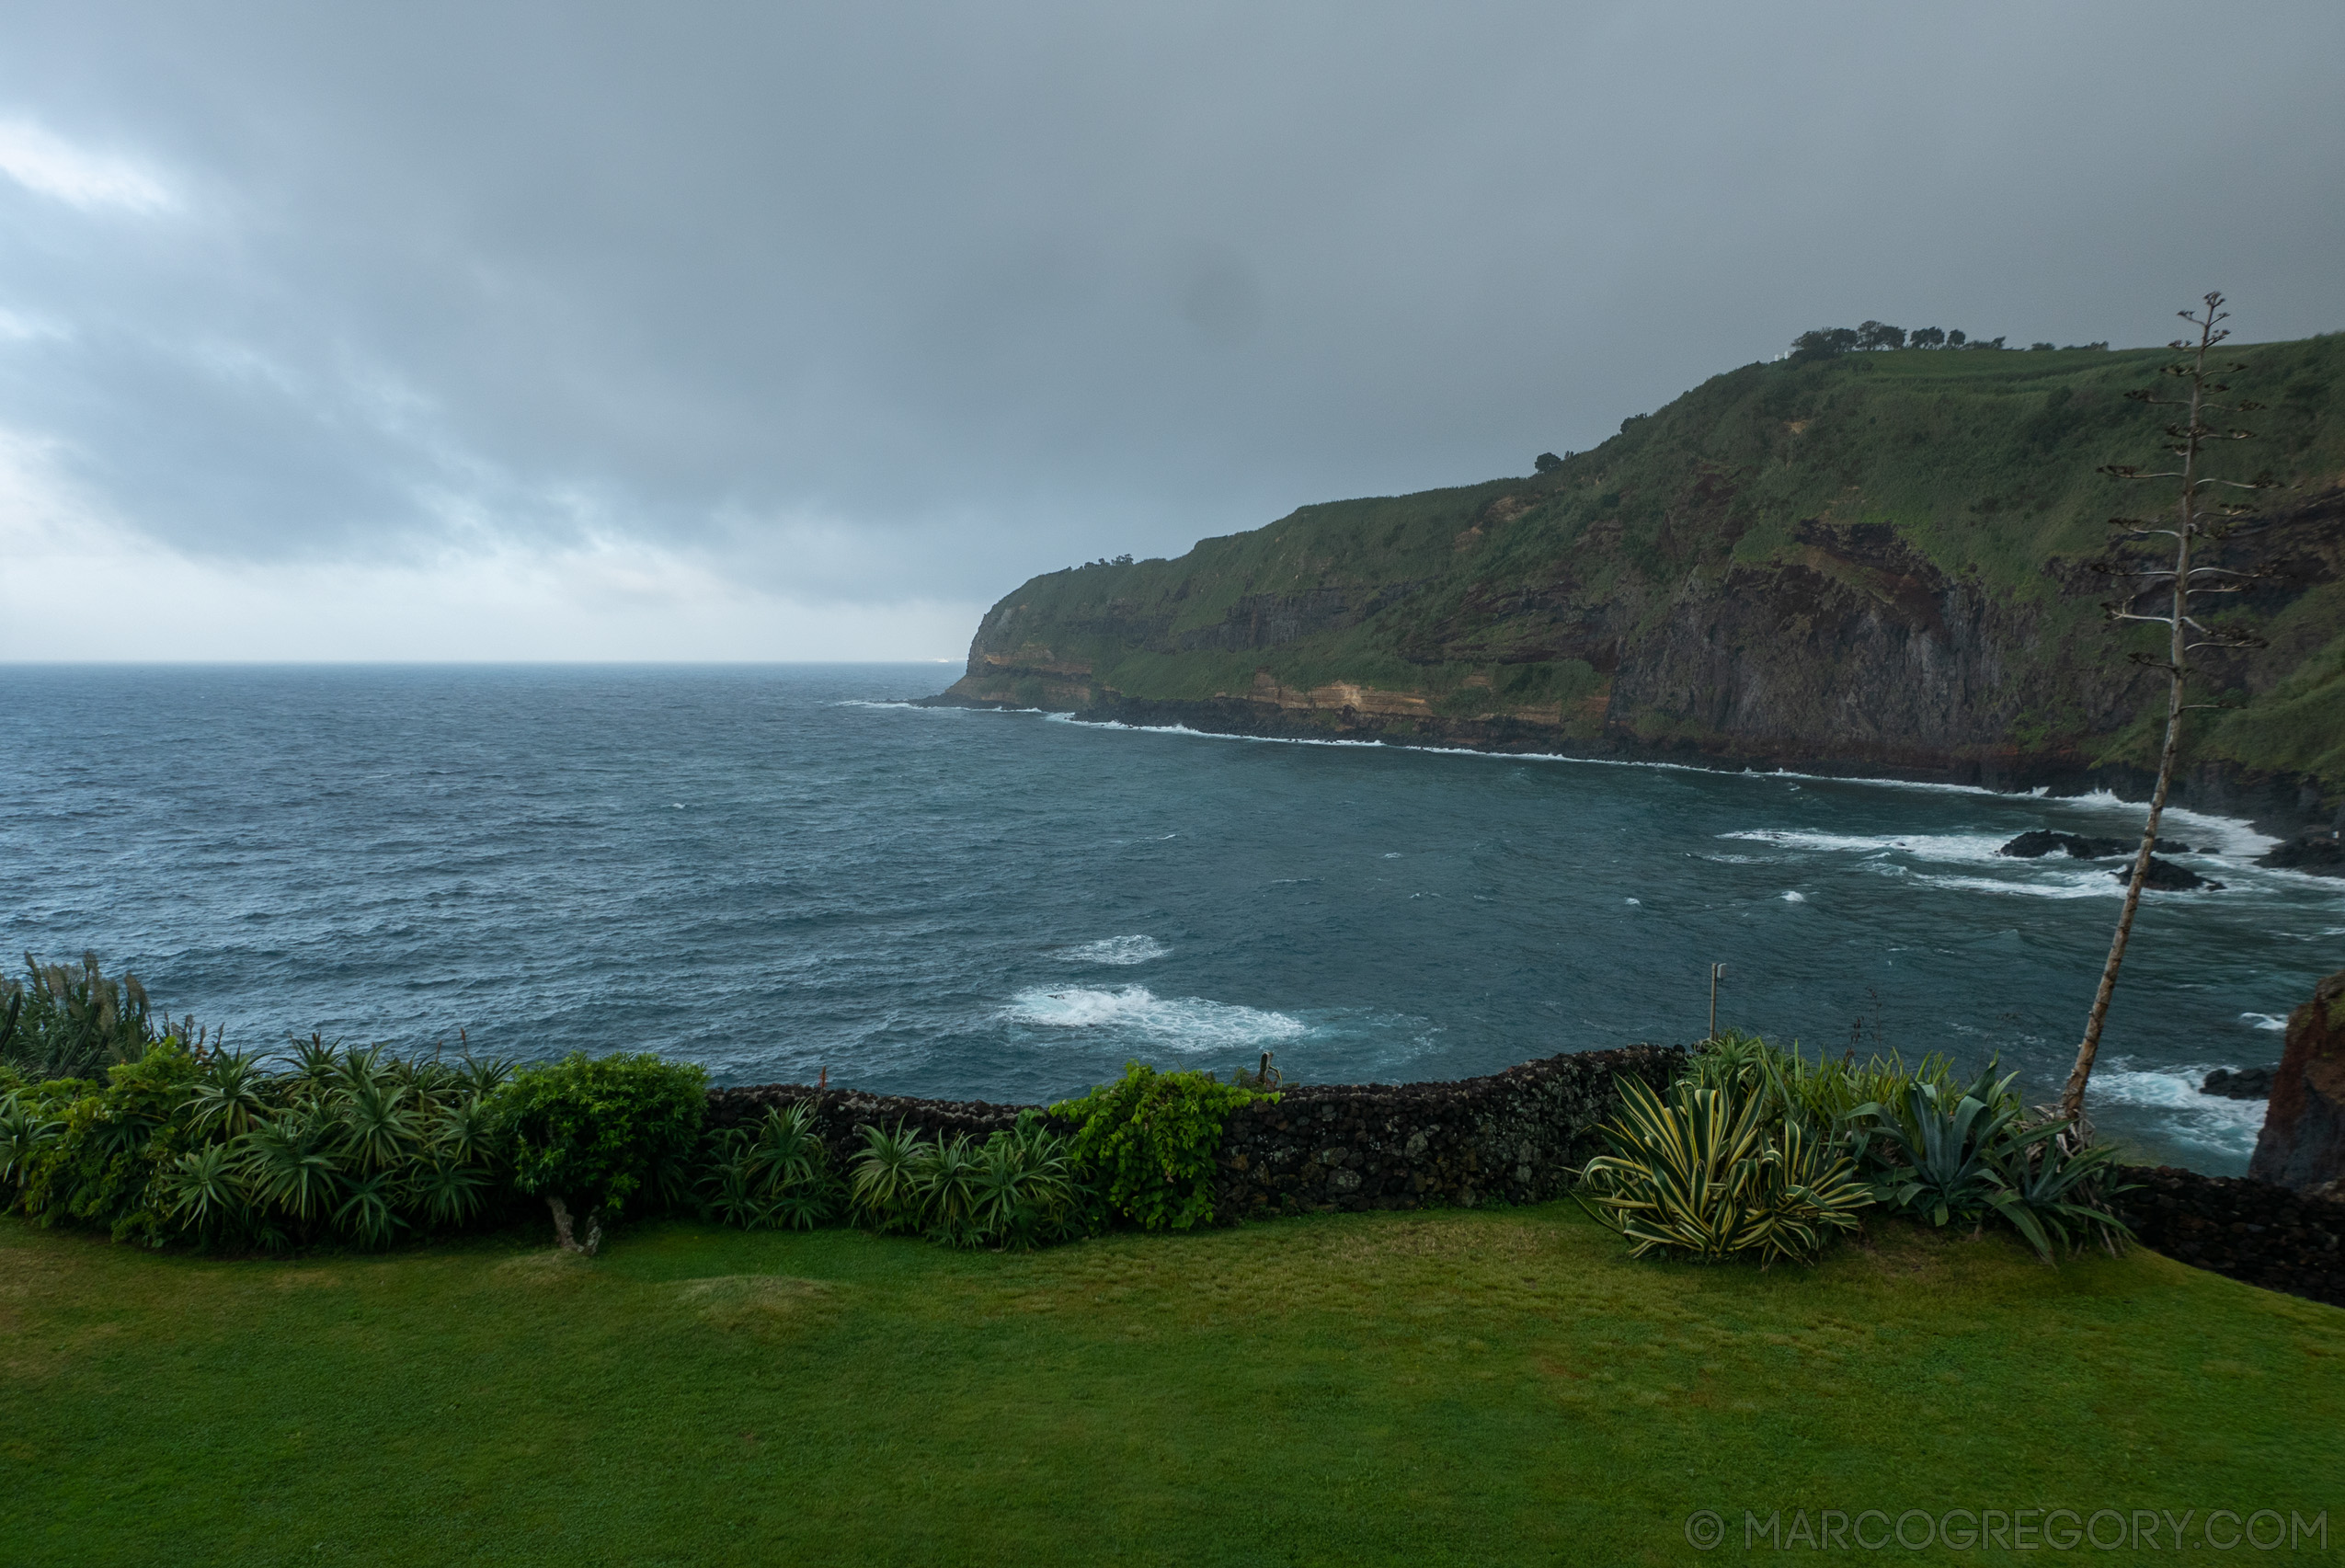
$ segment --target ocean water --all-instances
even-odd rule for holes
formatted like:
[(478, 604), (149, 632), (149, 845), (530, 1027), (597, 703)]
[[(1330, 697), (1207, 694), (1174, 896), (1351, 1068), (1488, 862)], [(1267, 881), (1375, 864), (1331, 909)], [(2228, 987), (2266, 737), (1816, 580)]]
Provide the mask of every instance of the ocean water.
[[(1950, 1051), (1966, 1068), (1997, 1056), (2041, 1098), (2065, 1075), (2120, 899), (2106, 864), (1999, 859), (1995, 846), (2027, 828), (2138, 831), (2138, 807), (1932, 787), (1344, 745), (1276, 743), (902, 705), (952, 677), (931, 666), (686, 668), (0, 668), (0, 945), (133, 967), (158, 1001), (261, 1049), (309, 1033), (423, 1050), (441, 1042), (526, 1059), (644, 1047), (704, 1062), (719, 1082), (829, 1080), (891, 1093), (1025, 1101), (1076, 1093), (1134, 1060), (1224, 1070), (1274, 1052), (1290, 1079), (1396, 1082), (1477, 1075), (1539, 1055), (1703, 1034), (1709, 963), (1728, 965), (1720, 1020), (1825, 1050)], [(2345, 956), (2345, 885), (2248, 864), (2266, 842), (2241, 824), (2182, 816), (2169, 826), (2225, 891), (2148, 897), (2096, 1078), (2097, 1119), (2144, 1154), (2224, 1173), (2243, 1170), (2262, 1107), (2195, 1093), (2206, 1070), (2276, 1061), (2283, 1014)]]

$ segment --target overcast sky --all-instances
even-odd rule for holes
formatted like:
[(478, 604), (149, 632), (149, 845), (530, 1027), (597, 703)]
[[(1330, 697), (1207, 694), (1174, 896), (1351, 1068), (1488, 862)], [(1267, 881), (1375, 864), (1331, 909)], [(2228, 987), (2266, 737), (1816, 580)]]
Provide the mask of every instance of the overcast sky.
[(1523, 474), (1539, 451), (1584, 448), (1711, 373), (1779, 352), (1799, 330), (1871, 318), (2028, 340), (2162, 342), (2179, 307), (2220, 286), (2250, 340), (2345, 328), (2345, 5), (102, 5), (0, 6), (0, 658), (958, 658), (984, 607), (1030, 575), (1105, 554), (1168, 555), (1314, 501)]

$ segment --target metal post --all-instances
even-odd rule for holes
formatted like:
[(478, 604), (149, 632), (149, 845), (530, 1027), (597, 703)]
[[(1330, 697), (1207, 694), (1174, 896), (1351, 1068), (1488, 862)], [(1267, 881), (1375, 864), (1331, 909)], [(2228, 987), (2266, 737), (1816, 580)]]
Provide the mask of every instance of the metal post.
[(1710, 1012), (1708, 1041), (1714, 1041), (1717, 1037), (1717, 998), (1718, 989), (1727, 967), (1722, 963), (1714, 963), (1710, 966)]

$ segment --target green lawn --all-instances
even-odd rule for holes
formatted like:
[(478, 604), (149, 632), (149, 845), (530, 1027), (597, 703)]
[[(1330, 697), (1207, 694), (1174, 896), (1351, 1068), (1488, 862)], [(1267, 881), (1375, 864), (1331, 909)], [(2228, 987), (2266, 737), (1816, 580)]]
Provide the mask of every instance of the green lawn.
[[(0, 1559), (12, 1564), (386, 1563), (1623, 1563), (1783, 1557), (1743, 1550), (1742, 1510), (1996, 1507), (2328, 1510), (2345, 1552), (2345, 1311), (2252, 1289), (2145, 1253), (2046, 1269), (2003, 1239), (1947, 1239), (1893, 1225), (1812, 1272), (1639, 1264), (1569, 1205), (1531, 1209), (1321, 1218), (1184, 1237), (1120, 1236), (1029, 1256), (969, 1255), (842, 1231), (774, 1236), (677, 1223), (624, 1232), (591, 1265), (543, 1249), (534, 1232), (398, 1253), (270, 1263), (160, 1256), (0, 1222)], [(1682, 1521), (1705, 1506), (1734, 1522), (1724, 1549), (1694, 1553)], [(1899, 1552), (1897, 1560), (2017, 1561), (2016, 1551)], [(2099, 1562), (2166, 1554), (2078, 1551)]]

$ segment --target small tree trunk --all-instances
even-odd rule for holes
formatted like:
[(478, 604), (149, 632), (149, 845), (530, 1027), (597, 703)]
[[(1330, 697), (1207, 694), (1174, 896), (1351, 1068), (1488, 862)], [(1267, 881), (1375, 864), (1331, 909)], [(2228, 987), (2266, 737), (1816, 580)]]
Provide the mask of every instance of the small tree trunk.
[(601, 1236), (598, 1212), (589, 1212), (587, 1216), (583, 1242), (574, 1237), (572, 1218), (560, 1196), (549, 1195), (547, 1200), (555, 1229), (557, 1242), (561, 1248), (576, 1254), (590, 1258), (597, 1254)]

